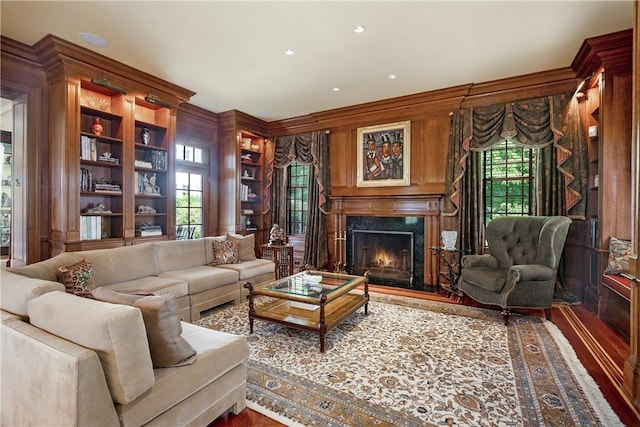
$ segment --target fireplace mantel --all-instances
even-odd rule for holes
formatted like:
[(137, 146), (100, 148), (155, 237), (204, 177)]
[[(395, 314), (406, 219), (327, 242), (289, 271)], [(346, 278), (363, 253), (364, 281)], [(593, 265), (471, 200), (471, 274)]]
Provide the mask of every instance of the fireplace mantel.
[(424, 276), (425, 283), (435, 285), (437, 276), (436, 258), (426, 249), (432, 246), (438, 246), (440, 237), (440, 222), (442, 195), (383, 195), (369, 196), (351, 195), (347, 196), (331, 196), (332, 206), (328, 224), (329, 246), (329, 263), (334, 269), (340, 264), (344, 265), (343, 255), (345, 254), (344, 241), (338, 238), (346, 233), (347, 216), (423, 217), (425, 233), (424, 238), (425, 245)]
[(404, 196), (398, 195), (390, 195), (388, 196), (345, 196), (331, 197), (332, 205), (332, 212), (337, 215), (362, 215), (385, 216), (440, 216), (442, 196), (438, 195), (417, 196), (411, 195)]

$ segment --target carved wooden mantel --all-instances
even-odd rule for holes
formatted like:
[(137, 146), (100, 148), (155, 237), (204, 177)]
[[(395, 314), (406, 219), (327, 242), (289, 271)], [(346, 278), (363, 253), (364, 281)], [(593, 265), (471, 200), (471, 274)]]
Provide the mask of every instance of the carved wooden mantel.
[(360, 196), (356, 195), (331, 197), (332, 207), (328, 229), (328, 235), (330, 236), (329, 255), (330, 264), (334, 265), (338, 261), (346, 261), (340, 258), (340, 254), (344, 254), (346, 250), (346, 240), (340, 240), (336, 243), (335, 239), (346, 233), (347, 216), (412, 217), (422, 217), (424, 221), (424, 240), (425, 244), (424, 277), (425, 283), (434, 285), (436, 283), (437, 271), (434, 256), (427, 256), (429, 247), (439, 245), (441, 208), (442, 196), (437, 194), (419, 196), (407, 195)]

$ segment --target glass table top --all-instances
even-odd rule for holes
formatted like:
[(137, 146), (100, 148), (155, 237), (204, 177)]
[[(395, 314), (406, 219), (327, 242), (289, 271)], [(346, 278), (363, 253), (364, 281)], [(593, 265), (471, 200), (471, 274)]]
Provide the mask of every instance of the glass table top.
[(323, 294), (327, 296), (332, 293), (345, 288), (352, 288), (357, 286), (365, 281), (365, 277), (334, 273), (315, 271), (305, 271), (267, 284), (261, 287), (263, 290), (300, 296), (320, 298)]

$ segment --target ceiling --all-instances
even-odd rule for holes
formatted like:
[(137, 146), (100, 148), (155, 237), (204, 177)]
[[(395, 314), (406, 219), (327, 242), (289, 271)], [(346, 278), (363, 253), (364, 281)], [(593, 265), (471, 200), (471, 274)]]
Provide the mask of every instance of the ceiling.
[[(268, 121), (295, 117), (315, 112), (465, 84), (483, 82), (570, 66), (584, 39), (633, 27), (633, 1), (627, 1), (322, 1), (45, 1), (39, 2), (2, 0), (0, 34), (32, 46), (46, 34), (52, 34), (96, 51), (106, 56), (196, 92), (190, 103), (216, 113), (236, 109)], [(90, 46), (78, 38), (80, 32), (94, 33), (109, 42), (105, 47)], [(353, 32), (357, 24), (366, 27), (363, 33)], [(285, 55), (287, 49), (293, 49), (294, 55)]]

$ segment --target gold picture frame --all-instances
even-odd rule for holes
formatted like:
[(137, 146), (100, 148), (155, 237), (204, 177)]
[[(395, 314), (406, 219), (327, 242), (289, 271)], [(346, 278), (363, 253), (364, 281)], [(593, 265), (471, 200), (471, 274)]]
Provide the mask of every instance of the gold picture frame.
[(410, 186), (411, 121), (403, 121), (394, 123), (357, 128), (357, 162), (358, 166), (357, 177), (357, 187)]

